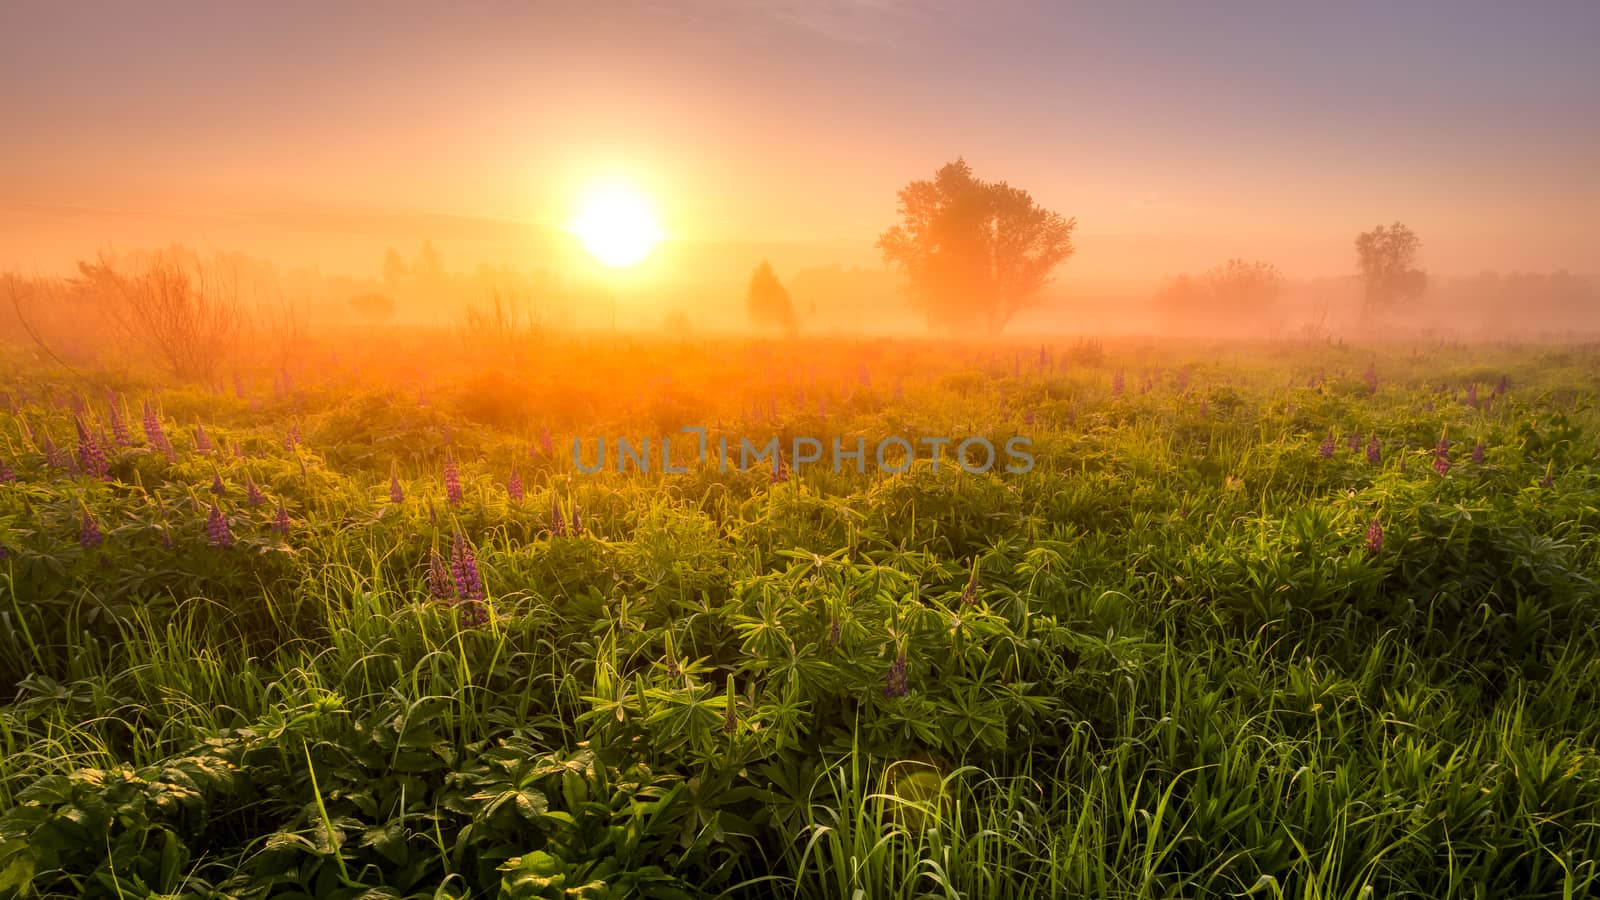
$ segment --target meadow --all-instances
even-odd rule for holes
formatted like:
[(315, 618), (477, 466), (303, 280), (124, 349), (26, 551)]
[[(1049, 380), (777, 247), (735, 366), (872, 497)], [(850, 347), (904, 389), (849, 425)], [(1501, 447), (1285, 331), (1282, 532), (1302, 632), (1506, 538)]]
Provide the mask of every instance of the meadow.
[[(0, 897), (191, 898), (824, 898), (1579, 897), (1600, 894), (1600, 467), (1600, 350), (1597, 346), (1089, 341), (973, 345), (913, 340), (566, 337), (507, 347), (400, 329), (316, 346), (289, 363), (243, 362), (208, 385), (179, 385), (135, 362), (66, 368), (14, 346), (0, 353), (7, 416), (0, 441)], [(581, 472), (598, 438), (674, 436), (686, 425), (753, 442), (935, 436), (1031, 439), (1032, 470), (973, 472), (920, 455), (905, 473), (810, 467)]]

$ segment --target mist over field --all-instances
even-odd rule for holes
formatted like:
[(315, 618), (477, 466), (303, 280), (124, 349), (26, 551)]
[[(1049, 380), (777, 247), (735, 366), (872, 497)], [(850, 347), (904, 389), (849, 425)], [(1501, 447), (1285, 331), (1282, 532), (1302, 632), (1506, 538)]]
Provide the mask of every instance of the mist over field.
[(1600, 896), (1600, 158), (1600, 8), (1591, 3), (1083, 4), (876, 0), (566, 4), (71, 2), (0, 3), (0, 900), (755, 900), (1560, 898)]

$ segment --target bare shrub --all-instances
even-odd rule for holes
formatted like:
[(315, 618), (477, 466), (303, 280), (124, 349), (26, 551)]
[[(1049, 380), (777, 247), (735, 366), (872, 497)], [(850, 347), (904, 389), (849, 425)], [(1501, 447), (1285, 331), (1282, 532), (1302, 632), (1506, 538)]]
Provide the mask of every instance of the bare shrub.
[(245, 314), (238, 298), (238, 279), (225, 264), (209, 265), (197, 259), (186, 261), (172, 251), (156, 253), (133, 274), (123, 274), (103, 255), (94, 262), (79, 262), (81, 281), (105, 291), (116, 300), (108, 305), (113, 318), (126, 333), (149, 349), (179, 380), (214, 381), (219, 367), (234, 346), (244, 326)]

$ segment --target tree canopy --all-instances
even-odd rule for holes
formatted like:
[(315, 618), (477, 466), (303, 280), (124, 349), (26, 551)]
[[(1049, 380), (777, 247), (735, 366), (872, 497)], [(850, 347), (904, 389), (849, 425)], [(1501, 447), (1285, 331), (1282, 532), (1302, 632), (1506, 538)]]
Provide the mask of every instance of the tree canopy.
[(886, 261), (906, 273), (912, 295), (932, 326), (953, 331), (998, 333), (1019, 310), (1037, 304), (1040, 291), (1050, 280), (1054, 269), (1073, 254), (1072, 234), (1077, 222), (1038, 206), (1027, 192), (1003, 182), (988, 182), (976, 178), (963, 158), (939, 168), (932, 180), (913, 181), (898, 193), (900, 222), (882, 234), (877, 243)]
[(1415, 265), (1422, 241), (1408, 226), (1397, 221), (1388, 227), (1380, 225), (1357, 236), (1354, 242), (1365, 296), (1364, 312), (1369, 316), (1390, 309), (1396, 301), (1416, 299), (1427, 289), (1427, 274)]
[(764, 260), (753, 271), (746, 293), (746, 309), (751, 322), (755, 327), (780, 330), (786, 333), (794, 333), (797, 325), (790, 296), (778, 279), (769, 262)]

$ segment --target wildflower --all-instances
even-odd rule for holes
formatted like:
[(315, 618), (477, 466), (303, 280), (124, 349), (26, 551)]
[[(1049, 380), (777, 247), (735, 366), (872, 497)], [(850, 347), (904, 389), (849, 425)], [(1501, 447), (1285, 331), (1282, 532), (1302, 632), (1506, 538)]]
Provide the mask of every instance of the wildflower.
[(109, 467), (106, 456), (98, 441), (87, 425), (83, 417), (79, 416), (75, 421), (78, 437), (77, 459), (79, 466), (85, 473), (101, 480), (109, 480)]
[(1436, 472), (1442, 476), (1448, 472), (1451, 466), (1448, 454), (1449, 442), (1442, 436), (1435, 450), (1435, 461), (1433, 467)]
[(401, 484), (398, 478), (397, 472), (392, 471), (389, 486), (389, 492), (391, 503), (396, 504), (401, 504), (404, 500), (404, 495)]
[(10, 483), (17, 480), (17, 476), (15, 472), (4, 459), (0, 459), (0, 483)]
[(1503, 396), (1509, 388), (1508, 376), (1502, 375), (1498, 381), (1496, 386), (1493, 392), (1493, 396), (1497, 398)]
[(1376, 394), (1378, 387), (1378, 378), (1375, 366), (1375, 362), (1370, 363), (1365, 372), (1365, 381), (1369, 394)]
[(1548, 489), (1553, 488), (1554, 484), (1553, 475), (1553, 469), (1552, 465), (1547, 465), (1547, 470), (1545, 475), (1539, 483), (1541, 488)]
[(1366, 446), (1366, 456), (1369, 463), (1374, 464), (1380, 463), (1381, 459), (1381, 446), (1375, 433), (1370, 436)]
[(830, 627), (826, 645), (829, 650), (837, 649), (841, 642), (842, 632), (841, 622), (836, 616), (832, 621)]
[(142, 426), (147, 440), (151, 447), (164, 453), (169, 462), (176, 462), (176, 456), (175, 449), (165, 434), (160, 418), (153, 403), (148, 399), (144, 402)]
[(971, 605), (977, 603), (976, 588), (977, 590), (976, 570), (964, 589), (960, 599), (962, 604), (967, 605)]
[(1334, 433), (1331, 428), (1326, 437), (1322, 442), (1319, 448), (1320, 455), (1325, 459), (1333, 457), (1336, 446)]
[(206, 528), (209, 543), (214, 547), (228, 548), (234, 545), (234, 539), (228, 521), (217, 503), (213, 501), (210, 507)]
[(428, 566), (427, 581), (430, 597), (435, 600), (443, 602), (453, 601), (454, 597), (454, 583), (449, 571), (437, 549), (430, 549)]
[(280, 498), (275, 516), (271, 526), (272, 531), (282, 536), (287, 537), (290, 529), (290, 520), (285, 507), (281, 498)]
[(444, 466), (444, 477), (447, 499), (452, 505), (460, 505), (463, 499), (458, 470), (452, 454), (447, 451)]
[(437, 527), (437, 514), (431, 497), (427, 500), (428, 506), (428, 511), (430, 526)]
[(1483, 465), (1485, 458), (1485, 443), (1480, 439), (1475, 445), (1471, 455), (1471, 462), (1475, 465)]
[(47, 432), (42, 439), (42, 448), (48, 467), (58, 469), (67, 468), (67, 459), (63, 453), (54, 443)]
[(1476, 408), (1478, 405), (1478, 394), (1476, 382), (1471, 382), (1468, 387), (1466, 398), (1466, 405)]
[(522, 500), (524, 495), (523, 484), (517, 469), (513, 467), (507, 482), (507, 491), (509, 496), (512, 501), (517, 502)]
[(775, 454), (774, 466), (770, 476), (770, 484), (777, 484), (789, 481), (789, 472), (783, 460), (781, 454)]
[(905, 650), (901, 649), (891, 666), (887, 674), (884, 692), (885, 697), (892, 699), (903, 697), (908, 693), (909, 686), (908, 662)]
[(574, 502), (572, 513), (571, 531), (574, 536), (583, 534), (584, 528), (581, 518), (581, 510)]
[(108, 393), (107, 400), (108, 416), (113, 438), (117, 446), (122, 447), (131, 446), (133, 442), (123, 411), (120, 398)]
[(297, 425), (292, 424), (287, 431), (284, 442), (284, 447), (286, 451), (293, 452), (301, 442), (301, 435)]
[(247, 483), (246, 504), (251, 507), (257, 507), (264, 503), (266, 498), (260, 490), (258, 486), (251, 477), (247, 475)]
[(81, 547), (85, 550), (100, 546), (103, 542), (103, 534), (95, 518), (85, 506), (82, 511), (80, 526), (79, 542)]
[(566, 524), (558, 501), (552, 498), (550, 533), (555, 537), (562, 537), (566, 536), (567, 532)]
[(457, 597), (463, 601), (482, 601), (485, 597), (485, 591), (474, 552), (462, 533), (457, 532), (453, 543), (450, 566)]
[(203, 454), (210, 454), (214, 449), (214, 445), (211, 438), (204, 428), (203, 424), (197, 423), (196, 428), (195, 442), (197, 451)]
[(210, 489), (213, 494), (219, 497), (225, 496), (227, 492), (226, 486), (220, 476), (220, 473), (216, 473)]
[(1375, 555), (1381, 552), (1383, 543), (1383, 530), (1378, 516), (1374, 515), (1366, 531), (1366, 548), (1368, 552)]

